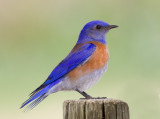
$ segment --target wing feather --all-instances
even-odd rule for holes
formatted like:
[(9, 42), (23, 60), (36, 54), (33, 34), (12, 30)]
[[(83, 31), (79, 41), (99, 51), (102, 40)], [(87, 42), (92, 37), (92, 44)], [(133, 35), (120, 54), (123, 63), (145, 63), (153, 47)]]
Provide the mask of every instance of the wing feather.
[(96, 46), (94, 44), (90, 43), (86, 44), (85, 44), (80, 47), (76, 49), (71, 51), (71, 52), (63, 61), (59, 63), (56, 67), (51, 73), (48, 77), (47, 79), (44, 83), (31, 93), (31, 97), (32, 96), (39, 91), (45, 87), (49, 84), (53, 83), (54, 82), (64, 76), (71, 71), (80, 65), (81, 65), (89, 59), (90, 57), (94, 52), (96, 48)]

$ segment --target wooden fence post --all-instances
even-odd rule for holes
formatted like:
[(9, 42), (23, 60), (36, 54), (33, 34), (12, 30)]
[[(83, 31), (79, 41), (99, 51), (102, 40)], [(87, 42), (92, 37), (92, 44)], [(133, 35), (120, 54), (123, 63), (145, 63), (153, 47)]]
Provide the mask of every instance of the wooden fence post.
[(66, 100), (63, 105), (63, 119), (129, 119), (129, 109), (128, 104), (122, 101), (114, 99), (80, 99), (78, 100)]

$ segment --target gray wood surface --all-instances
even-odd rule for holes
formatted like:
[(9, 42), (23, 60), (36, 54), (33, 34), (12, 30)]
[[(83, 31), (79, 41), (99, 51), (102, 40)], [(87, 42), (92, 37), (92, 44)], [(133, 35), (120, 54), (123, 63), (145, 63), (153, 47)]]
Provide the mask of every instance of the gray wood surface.
[(129, 119), (129, 109), (128, 104), (122, 101), (114, 99), (81, 99), (77, 100), (68, 100), (64, 102), (63, 107), (63, 119)]

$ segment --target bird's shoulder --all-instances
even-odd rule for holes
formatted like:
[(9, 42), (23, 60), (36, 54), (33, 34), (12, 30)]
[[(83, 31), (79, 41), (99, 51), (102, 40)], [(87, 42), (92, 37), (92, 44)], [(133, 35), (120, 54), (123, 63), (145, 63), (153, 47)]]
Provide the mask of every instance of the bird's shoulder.
[(108, 46), (105, 44), (98, 42), (92, 41), (94, 42), (90, 42), (96, 46), (96, 49), (92, 55), (91, 59), (92, 58), (96, 58), (98, 61), (98, 59), (102, 60), (107, 61), (109, 57), (109, 53)]
[[(92, 54), (84, 64), (79, 66), (80, 67), (77, 67), (73, 70), (70, 72), (69, 71), (68, 77), (69, 75), (70, 79), (74, 79), (72, 80), (76, 79), (81, 76), (85, 75), (85, 74), (90, 72), (91, 74), (94, 70), (98, 70), (106, 66), (107, 61), (108, 63), (109, 58), (109, 54), (107, 45), (97, 42), (93, 41), (89, 42), (86, 42), (86, 44), (92, 44), (96, 46), (96, 48), (94, 52)], [(76, 46), (75, 49), (79, 47), (80, 46)]]

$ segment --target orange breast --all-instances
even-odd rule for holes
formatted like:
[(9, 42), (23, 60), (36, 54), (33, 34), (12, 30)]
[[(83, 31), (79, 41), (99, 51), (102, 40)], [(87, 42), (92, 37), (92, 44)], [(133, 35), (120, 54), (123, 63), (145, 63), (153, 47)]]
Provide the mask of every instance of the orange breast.
[(109, 57), (109, 54), (107, 45), (105, 45), (101, 43), (93, 41), (92, 42), (88, 42), (86, 43), (91, 43), (95, 45), (96, 45), (96, 49), (95, 51), (87, 62), (82, 65), (81, 65), (70, 72), (69, 73), (68, 75), (71, 81), (77, 80), (78, 78), (78, 77), (91, 73), (95, 70), (96, 70), (100, 69), (104, 67), (108, 61)]

